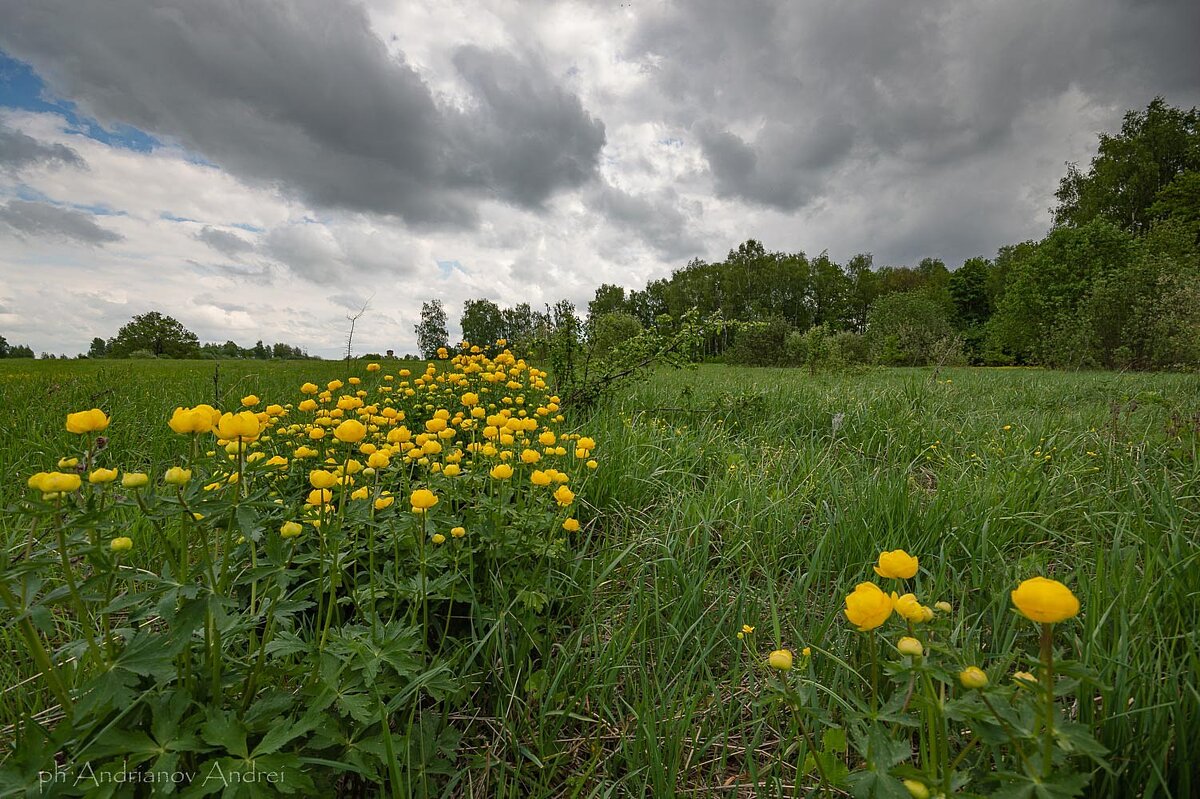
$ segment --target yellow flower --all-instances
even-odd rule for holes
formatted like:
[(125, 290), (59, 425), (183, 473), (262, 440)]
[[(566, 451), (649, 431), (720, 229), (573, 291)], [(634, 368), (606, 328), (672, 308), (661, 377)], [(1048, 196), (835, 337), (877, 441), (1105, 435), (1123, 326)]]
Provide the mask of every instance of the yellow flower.
[(887, 578), (906, 579), (912, 578), (918, 570), (918, 559), (910, 555), (902, 549), (891, 551), (885, 551), (880, 554), (878, 564), (874, 569), (879, 576)]
[(357, 443), (365, 437), (367, 429), (361, 422), (351, 419), (343, 422), (336, 427), (334, 431), (334, 436), (339, 440), (346, 443)]
[(802, 656), (806, 657), (811, 657), (812, 652), (811, 647), (805, 646), (801, 652)]
[(76, 467), (78, 463), (78, 458), (74, 457), (63, 457), (58, 460), (57, 465), (60, 469), (67, 469)]
[(89, 410), (67, 414), (66, 428), (70, 433), (81, 434), (103, 431), (109, 426), (109, 418), (99, 409), (94, 408)]
[(461, 403), (467, 407), (472, 407), (478, 404), (479, 398), (477, 394), (472, 392), (466, 392), (461, 397)]
[(253, 441), (257, 439), (262, 429), (257, 415), (247, 410), (236, 414), (226, 413), (221, 416), (216, 426), (217, 435), (221, 438), (231, 441)]
[(919, 640), (912, 637), (906, 636), (899, 639), (897, 646), (898, 651), (902, 654), (914, 657), (921, 657), (924, 653), (923, 646)]
[(315, 383), (306, 383), (300, 387), (300, 394), (315, 394), (322, 389)]
[(122, 486), (126, 488), (134, 489), (146, 486), (149, 482), (149, 477), (145, 473), (135, 472), (126, 472), (122, 479)]
[(258, 396), (251, 394), (241, 399), (241, 404), (245, 407), (252, 407), (259, 404), (260, 400)]
[(1020, 613), (1031, 620), (1042, 623), (1057, 623), (1073, 617), (1078, 614), (1080, 607), (1079, 601), (1067, 587), (1058, 581), (1038, 576), (1024, 581), (1011, 594), (1012, 602)]
[(1019, 671), (1013, 674), (1013, 680), (1019, 684), (1023, 682), (1036, 684), (1038, 680), (1036, 676), (1029, 672)]
[(500, 464), (490, 469), (490, 474), (493, 479), (502, 480), (512, 478), (513, 470), (511, 466), (507, 464)]
[(315, 400), (309, 399), (305, 399), (298, 404), (298, 409), (303, 412), (309, 412), (315, 410), (318, 406)]
[(309, 481), (313, 488), (320, 489), (330, 489), (338, 483), (338, 479), (336, 475), (328, 471), (322, 470), (311, 470), (309, 476)]
[(461, 467), (455, 463), (450, 463), (445, 466), (442, 471), (445, 476), (454, 477), (461, 473)]
[(577, 442), (577, 447), (586, 450), (591, 450), (595, 448), (596, 444), (592, 438), (588, 437), (581, 437)]
[(929, 621), (933, 616), (933, 610), (920, 604), (913, 593), (907, 593), (899, 597), (894, 591), (891, 596), (895, 610), (908, 621), (917, 623)]
[(526, 448), (522, 451), (520, 457), (522, 462), (526, 464), (532, 464), (538, 462), (541, 458), (541, 454), (535, 450)]
[(333, 496), (331, 491), (327, 489), (314, 489), (306, 496), (306, 504), (316, 507), (328, 504), (332, 501)]
[(186, 484), (191, 478), (192, 473), (190, 469), (184, 469), (181, 467), (175, 466), (168, 469), (164, 477), (164, 482), (171, 485), (181, 486)]
[(576, 495), (565, 485), (561, 485), (554, 493), (553, 496), (559, 505), (565, 507), (571, 505)]
[(368, 466), (373, 469), (377, 469), (386, 468), (390, 463), (390, 456), (385, 452), (377, 451), (370, 454), (368, 458)]
[(538, 442), (544, 446), (553, 446), (556, 442), (556, 435), (551, 431), (545, 431), (539, 435)]
[(189, 408), (177, 407), (168, 423), (169, 427), (178, 434), (206, 433), (212, 430), (212, 416), (208, 411), (201, 408)]
[(919, 781), (909, 779), (905, 779), (901, 781), (905, 788), (913, 799), (929, 799), (930, 793), (929, 788)]
[(366, 365), (366, 370), (369, 372), (376, 372), (380, 371), (381, 367), (379, 363), (372, 362)]
[(445, 542), (446, 539), (444, 535), (440, 533), (436, 533), (431, 536), (431, 542), (436, 545), (439, 545)]
[(451, 529), (451, 535), (455, 538), (461, 538), (466, 535), (466, 531), (464, 527), (458, 526)]
[(846, 606), (844, 611), (847, 619), (861, 631), (867, 631), (881, 626), (894, 610), (892, 599), (873, 583), (865, 582), (857, 585), (853, 593), (847, 596), (845, 602)]
[(530, 476), (531, 484), (538, 486), (547, 486), (552, 482), (551, 477), (548, 473), (542, 470), (534, 470)]
[(56, 471), (47, 473), (43, 472), (36, 474), (29, 479), (28, 483), (29, 487), (39, 490), (45, 494), (75, 492), (81, 487), (82, 481), (79, 473), (65, 473)]
[(394, 496), (389, 495), (378, 497), (374, 503), (375, 510), (383, 510), (391, 506), (394, 502)]
[(947, 613), (952, 612), (952, 605), (948, 602), (944, 601), (940, 601), (935, 603), (934, 608), (939, 611)]
[(283, 523), (280, 529), (280, 533), (281, 537), (287, 539), (299, 536), (302, 532), (302, 525), (294, 521), (288, 521)]
[(786, 671), (792, 669), (793, 665), (793, 655), (790, 650), (783, 649), (772, 651), (768, 658), (768, 665), (772, 668), (777, 670)]
[(133, 546), (133, 542), (131, 538), (127, 537), (118, 537), (110, 540), (110, 550), (116, 553), (123, 553), (131, 550)]
[(98, 468), (89, 473), (89, 483), (94, 484), (106, 484), (114, 481), (118, 475), (118, 469), (110, 469)]
[(593, 459), (587, 461), (585, 465), (588, 469), (593, 470), (598, 467), (598, 462)]
[(568, 532), (577, 532), (580, 528), (580, 524), (578, 520), (574, 518), (567, 518), (562, 524), (562, 528)]
[(987, 686), (989, 681), (985, 672), (979, 668), (974, 666), (969, 666), (959, 674), (960, 681), (963, 686), (970, 689), (980, 689)]
[(423, 513), (437, 504), (439, 500), (437, 496), (431, 491), (427, 489), (418, 489), (413, 491), (410, 497), (410, 503), (414, 512)]

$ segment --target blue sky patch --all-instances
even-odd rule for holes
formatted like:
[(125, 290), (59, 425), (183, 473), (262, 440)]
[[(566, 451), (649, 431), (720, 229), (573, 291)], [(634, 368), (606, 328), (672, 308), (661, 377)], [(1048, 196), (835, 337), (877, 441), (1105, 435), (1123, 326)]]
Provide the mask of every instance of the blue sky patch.
[(458, 270), (464, 274), (469, 274), (458, 260), (438, 260), (437, 265), (441, 273), (444, 278), (449, 277), (454, 270)]
[(134, 127), (120, 124), (107, 129), (95, 120), (80, 113), (75, 103), (55, 97), (51, 93), (40, 76), (27, 64), (12, 57), (0, 49), (0, 107), (16, 108), (30, 111), (55, 113), (65, 118), (71, 130), (112, 147), (143, 152), (147, 152), (162, 144), (158, 139)]

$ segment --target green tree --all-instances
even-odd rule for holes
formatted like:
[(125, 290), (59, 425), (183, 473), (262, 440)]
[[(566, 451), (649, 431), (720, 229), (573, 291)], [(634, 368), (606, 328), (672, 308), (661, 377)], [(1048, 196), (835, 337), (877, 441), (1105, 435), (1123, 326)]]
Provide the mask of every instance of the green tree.
[(110, 357), (124, 358), (139, 350), (147, 351), (156, 357), (181, 358), (195, 357), (199, 352), (199, 342), (197, 336), (182, 325), (178, 320), (154, 310), (134, 317), (119, 330), (117, 334), (109, 343), (107, 349)]
[(934, 290), (919, 290), (907, 292), (894, 292), (879, 298), (871, 309), (868, 320), (867, 337), (873, 354), (877, 361), (891, 365), (919, 365), (928, 362), (931, 353), (941, 350), (954, 333), (947, 309)]
[(420, 320), (414, 327), (417, 338), (418, 345), (423, 358), (435, 358), (440, 347), (449, 347), (449, 338), (447, 330), (447, 318), (443, 305), (439, 299), (423, 302)]
[(108, 348), (106, 340), (101, 337), (94, 337), (91, 342), (87, 356), (92, 359), (103, 358), (108, 354)]
[(1170, 186), (1181, 173), (1200, 170), (1200, 113), (1196, 108), (1186, 111), (1168, 106), (1162, 97), (1157, 97), (1142, 111), (1130, 111), (1125, 116), (1121, 131), (1118, 135), (1100, 134), (1098, 151), (1086, 173), (1071, 163), (1056, 193), (1059, 204), (1053, 211), (1056, 226), (1082, 226), (1095, 219), (1102, 218), (1128, 231), (1144, 233), (1156, 212), (1152, 210), (1161, 193)]
[(604, 314), (628, 311), (625, 289), (617, 285), (605, 283), (598, 287), (595, 291), (593, 299), (588, 303), (588, 321), (589, 327), (593, 320)]
[(464, 303), (460, 324), (463, 340), (471, 344), (483, 347), (492, 347), (497, 340), (505, 337), (505, 322), (503, 313), (497, 304), (487, 299), (472, 300), (468, 299)]
[(643, 328), (638, 319), (628, 312), (616, 311), (602, 314), (590, 319), (589, 343), (593, 357), (605, 358), (624, 342), (634, 338), (643, 332)]

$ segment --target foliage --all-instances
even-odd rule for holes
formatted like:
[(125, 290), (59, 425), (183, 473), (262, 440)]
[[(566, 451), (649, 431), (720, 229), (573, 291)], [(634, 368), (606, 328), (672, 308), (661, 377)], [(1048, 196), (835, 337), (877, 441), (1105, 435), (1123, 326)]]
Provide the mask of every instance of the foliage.
[(642, 325), (634, 315), (621, 311), (617, 311), (589, 317), (590, 327), (588, 334), (588, 342), (591, 354), (599, 358), (608, 358), (618, 347), (640, 335), (643, 331)]
[(440, 300), (434, 299), (422, 304), (420, 322), (414, 327), (417, 338), (418, 347), (423, 357), (431, 359), (437, 357), (439, 349), (449, 348), (449, 336), (447, 330), (447, 319), (445, 311)]
[(200, 348), (197, 336), (182, 325), (178, 320), (155, 311), (135, 316), (118, 331), (115, 337), (108, 342), (106, 349), (108, 357), (120, 358), (129, 357), (135, 351), (146, 350), (156, 357), (181, 358), (194, 357)]
[(1126, 114), (1119, 135), (1101, 134), (1098, 150), (1086, 174), (1072, 163), (1056, 194), (1059, 204), (1053, 213), (1058, 226), (1083, 226), (1097, 219), (1104, 219), (1132, 233), (1142, 233), (1148, 230), (1154, 218), (1180, 213), (1194, 217), (1195, 209), (1188, 201), (1195, 198), (1195, 178), (1183, 176), (1200, 171), (1200, 113), (1195, 108), (1186, 111), (1168, 106), (1162, 97), (1157, 97), (1142, 111), (1131, 111)]
[(733, 332), (733, 342), (726, 354), (726, 359), (731, 363), (755, 366), (775, 366), (784, 365), (787, 359), (785, 344), (788, 337), (793, 331), (791, 324), (783, 317), (769, 317), (758, 321), (736, 323), (731, 325)]
[(874, 303), (869, 316), (867, 337), (876, 360), (881, 363), (892, 365), (913, 365), (929, 363), (932, 351), (942, 342), (953, 337), (953, 330), (945, 305), (929, 291), (912, 291), (889, 294)]
[[(594, 440), (561, 430), (562, 417), (541, 373), (506, 351), (493, 358), (464, 352), (443, 366), (386, 375), (369, 363), (363, 376), (301, 386), (296, 402), (269, 404), (250, 394), (224, 416), (207, 405), (176, 409), (169, 424), (180, 437), (166, 472), (150, 479), (140, 463), (114, 461), (108, 417), (99, 409), (68, 418), (68, 430), (77, 434), (71, 456), (32, 476), (12, 522), (31, 537), (22, 552), (5, 548), (0, 565), (0, 595), (37, 670), (58, 722), (49, 729), (32, 721), (17, 726), (15, 753), (0, 772), (4, 788), (37, 790), (40, 778), (67, 762), (75, 791), (99, 787), (90, 775), (185, 775), (176, 789), (186, 794), (330, 795), (337, 789), (431, 796), (447, 781), (459, 734), (451, 722), (419, 711), (434, 702), (450, 709), (491, 690), (483, 665), (522, 651), (523, 669), (536, 669), (551, 654), (547, 610), (560, 600), (557, 571), (569, 556), (568, 533), (580, 529), (572, 508), (593, 467)], [(111, 428), (163, 427), (163, 421), (114, 417)]]
[(11, 345), (4, 336), (0, 336), (0, 358), (33, 358), (34, 354), (31, 348), (26, 345)]

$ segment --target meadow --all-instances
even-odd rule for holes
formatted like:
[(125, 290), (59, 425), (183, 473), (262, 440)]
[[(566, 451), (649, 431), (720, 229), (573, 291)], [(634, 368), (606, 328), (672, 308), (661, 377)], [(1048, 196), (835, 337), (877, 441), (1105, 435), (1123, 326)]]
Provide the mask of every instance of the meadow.
[[(1037, 574), (1069, 585), (1083, 611), (1056, 627), (1056, 649), (1071, 665), (1057, 701), (1063, 718), (1090, 732), (1104, 749), (1089, 750), (1083, 738), (1060, 742), (1085, 785), (989, 785), (986, 774), (1006, 765), (969, 740), (984, 724), (948, 724), (943, 735), (959, 769), (977, 776), (961, 795), (1188, 797), (1200, 789), (1192, 772), (1200, 757), (1200, 381), (1193, 375), (993, 369), (883, 369), (830, 373), (706, 365), (657, 373), (588, 413), (566, 410), (557, 433), (564, 442), (592, 438), (572, 468), (573, 503), (501, 488), (471, 470), (454, 487), (430, 474), (443, 506), (411, 515), (407, 496), (376, 514), (317, 505), (321, 531), (355, 520), (366, 531), (418, 531), (412, 550), (396, 545), (394, 564), (420, 564), (420, 578), (363, 566), (385, 549), (347, 537), (343, 570), (365, 580), (324, 605), (322, 579), (335, 579), (319, 558), (296, 557), (314, 532), (281, 543), (267, 488), (258, 504), (234, 485), (231, 517), (260, 506), (273, 523), (218, 551), (261, 545), (253, 566), (210, 585), (256, 610), (216, 611), (185, 638), (201, 657), (228, 658), (224, 673), (190, 686), (184, 648), (132, 666), (112, 705), (82, 698), (78, 715), (102, 721), (54, 736), (64, 717), (26, 642), (31, 630), (41, 636), (73, 693), (91, 677), (68, 662), (87, 657), (66, 590), (40, 572), (33, 593), (47, 598), (52, 615), (7, 613), (0, 670), (0, 784), (14, 795), (45, 793), (36, 776), (63, 749), (110, 769), (132, 750), (140, 767), (220, 756), (230, 764), (255, 758), (304, 777), (284, 786), (299, 795), (530, 797), (844, 795), (826, 771), (836, 766), (919, 778), (903, 769), (940, 744), (895, 706), (892, 719), (870, 703), (877, 726), (912, 730), (913, 747), (882, 766), (859, 754), (849, 705), (883, 677), (869, 672), (865, 637), (843, 615), (847, 593), (869, 578), (881, 551), (903, 549), (921, 561), (913, 586), (922, 601), (950, 603), (936, 621), (942, 656), (982, 668), (996, 685), (1038, 662), (1038, 628), (1013, 610), (1010, 591)], [(249, 394), (267, 403), (299, 403), (301, 383), (368, 377), (364, 362), (222, 362), (215, 385), (213, 362), (53, 362), (0, 361), (0, 468), (7, 586), (32, 579), (18, 564), (42, 543), (51, 575), (54, 507), (33, 511), (27, 478), (79, 450), (79, 439), (64, 429), (65, 414), (98, 406), (110, 417), (105, 462), (158, 477), (187, 454), (187, 442), (166, 425), (176, 407), (205, 403), (235, 411)], [(127, 562), (87, 550), (90, 507), (81, 511), (79, 576), (106, 589), (85, 611), (116, 626), (142, 612), (124, 640), (134, 642), (170, 618), (163, 592), (180, 588), (175, 530), (190, 523), (123, 503), (108, 533), (133, 539)], [(467, 518), (465, 543), (480, 529), (520, 533), (487, 541), (513, 553), (469, 565), (424, 550), (425, 524)], [(383, 626), (409, 647), (355, 667)], [(901, 684), (920, 669), (891, 648), (883, 670)], [(307, 646), (326, 680), (310, 691), (301, 685)], [(284, 601), (295, 633), (265, 641), (282, 623), (263, 619)], [(854, 795), (896, 796), (898, 781), (884, 775)], [(273, 795), (279, 785), (221, 785), (225, 795)], [(383, 362), (384, 373), (423, 373), (425, 363)], [(320, 706), (338, 732), (322, 737), (310, 708)], [(769, 652), (790, 652), (787, 672), (766, 667)], [(114, 569), (129, 601), (117, 602), (104, 568)], [(185, 729), (165, 746), (168, 708)], [(62, 795), (95, 795), (68, 781), (48, 787)], [(565, 512), (582, 525), (556, 539)], [(352, 473), (338, 454), (334, 477)], [(183, 796), (218, 791), (192, 784)]]

